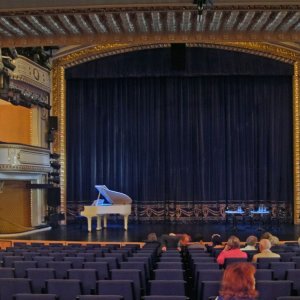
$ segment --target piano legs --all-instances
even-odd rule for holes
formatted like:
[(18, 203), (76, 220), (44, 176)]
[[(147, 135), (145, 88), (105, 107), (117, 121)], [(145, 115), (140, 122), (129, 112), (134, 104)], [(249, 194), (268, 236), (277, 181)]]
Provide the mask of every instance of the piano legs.
[[(97, 215), (97, 219), (96, 230), (102, 230), (102, 224), (101, 219), (102, 215)], [(91, 232), (92, 230), (92, 217), (87, 217), (88, 228), (88, 232)], [(128, 228), (128, 219), (129, 215), (123, 215), (124, 219), (124, 230), (127, 230)], [(103, 228), (107, 228), (107, 215), (103, 215)]]

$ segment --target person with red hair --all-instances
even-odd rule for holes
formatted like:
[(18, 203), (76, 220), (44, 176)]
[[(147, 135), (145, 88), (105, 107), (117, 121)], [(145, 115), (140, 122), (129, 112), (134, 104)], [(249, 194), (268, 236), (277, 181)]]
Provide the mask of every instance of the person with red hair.
[(221, 284), (221, 288), (219, 292), (219, 296), (215, 300), (252, 300), (257, 299), (258, 293), (255, 289), (255, 279), (254, 275), (257, 269), (251, 263), (243, 262), (238, 263), (233, 263), (227, 266), (224, 272), (223, 277)]

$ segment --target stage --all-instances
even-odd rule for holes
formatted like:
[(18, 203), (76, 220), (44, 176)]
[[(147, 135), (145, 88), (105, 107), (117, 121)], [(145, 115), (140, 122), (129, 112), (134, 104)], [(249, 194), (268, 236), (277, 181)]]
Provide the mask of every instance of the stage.
[[(159, 236), (163, 234), (172, 232), (177, 233), (185, 233), (189, 234), (194, 238), (199, 235), (203, 235), (205, 241), (209, 241), (212, 233), (220, 233), (225, 242), (230, 235), (237, 235), (244, 242), (249, 235), (255, 235), (259, 238), (264, 231), (259, 230), (258, 224), (238, 224), (236, 229), (229, 223), (199, 223), (181, 224), (159, 223), (151, 224), (130, 222), (127, 232), (123, 230), (123, 224), (119, 223), (110, 223), (108, 228), (96, 232), (94, 223), (92, 232), (88, 233), (86, 222), (78, 223), (67, 225), (61, 225), (50, 230), (19, 236), (14, 236), (14, 240), (40, 240), (63, 241), (106, 242), (141, 242), (146, 239), (148, 233), (154, 232)], [(297, 240), (300, 235), (300, 225), (286, 224), (282, 224), (274, 226), (265, 226), (265, 231), (269, 231), (274, 235), (278, 236), (281, 241), (293, 240)]]

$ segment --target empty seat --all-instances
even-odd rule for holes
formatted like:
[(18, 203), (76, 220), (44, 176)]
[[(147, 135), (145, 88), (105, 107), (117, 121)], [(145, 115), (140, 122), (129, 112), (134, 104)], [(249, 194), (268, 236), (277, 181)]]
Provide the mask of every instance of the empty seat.
[(37, 266), (37, 262), (35, 261), (15, 261), (14, 264), (15, 272), (15, 276), (18, 278), (23, 278), (27, 277), (27, 272), (25, 271), (29, 268), (36, 268)]
[(273, 278), (273, 270), (269, 269), (257, 269), (255, 273), (255, 277), (256, 281), (261, 280), (272, 280)]
[(27, 269), (27, 276), (31, 281), (33, 293), (44, 293), (46, 290), (46, 281), (49, 279), (55, 279), (55, 270), (51, 268), (31, 268)]
[(158, 262), (157, 265), (157, 269), (183, 269), (183, 264), (180, 262)]
[(286, 279), (293, 282), (292, 287), (294, 293), (300, 296), (300, 279), (299, 281), (300, 275), (300, 269), (294, 269), (290, 270), (287, 270), (287, 275)]
[(33, 260), (37, 262), (38, 268), (46, 268), (48, 264), (48, 262), (53, 261), (54, 261), (54, 257), (52, 256), (35, 256), (34, 255)]
[(95, 269), (97, 272), (97, 278), (98, 280), (109, 279), (110, 275), (109, 274), (109, 266), (107, 262), (85, 262), (83, 265), (84, 269)]
[(84, 261), (89, 262), (94, 262), (95, 260), (95, 255), (96, 257), (95, 253), (89, 253), (83, 252), (79, 252), (78, 254), (77, 252), (77, 257), (80, 257), (84, 258)]
[(248, 260), (248, 258), (225, 258), (224, 263), (224, 268), (225, 268), (229, 265), (233, 263), (242, 262), (247, 262)]
[(122, 296), (118, 295), (82, 295), (75, 298), (78, 300), (123, 300), (124, 298)]
[(67, 278), (67, 270), (72, 268), (72, 263), (67, 261), (52, 261), (48, 262), (48, 268), (52, 268), (55, 270), (56, 278), (58, 279), (62, 279)]
[(72, 263), (72, 267), (75, 269), (79, 269), (83, 267), (83, 264), (85, 260), (84, 257), (72, 256), (68, 256), (64, 258), (64, 261), (68, 261)]
[(71, 279), (77, 279), (81, 281), (82, 285), (83, 294), (95, 294), (96, 288), (97, 275), (97, 271), (94, 269), (71, 269), (69, 270), (68, 271), (68, 278)]
[(119, 266), (118, 261), (116, 257), (96, 257), (96, 262), (107, 262), (109, 266), (110, 271), (111, 269), (115, 269), (119, 268)]
[(268, 269), (270, 267), (270, 263), (273, 262), (280, 262), (281, 260), (281, 258), (277, 257), (259, 257), (261, 258), (257, 258), (257, 268), (260, 269)]
[(17, 261), (23, 261), (24, 259), (24, 257), (22, 256), (4, 256), (3, 259), (3, 267), (14, 267), (14, 262)]
[(72, 300), (76, 299), (77, 296), (82, 294), (81, 284), (80, 280), (74, 279), (49, 279), (46, 284), (48, 293), (52, 294), (56, 294), (59, 298), (59, 300)]
[(286, 278), (286, 276), (287, 270), (291, 269), (295, 269), (295, 262), (271, 262), (270, 265), (270, 269), (274, 270), (273, 271), (273, 279), (278, 280), (285, 280)]
[(292, 261), (296, 263), (296, 269), (300, 269), (300, 256), (293, 256), (292, 259)]
[(273, 281), (265, 280), (261, 281), (257, 281), (256, 284), (256, 289), (258, 290), (259, 294), (259, 299), (262, 300), (268, 299), (269, 300), (276, 300), (277, 297), (282, 296), (289, 296), (291, 295), (292, 287), (292, 281), (284, 280), (271, 280)]
[(184, 296), (166, 296), (158, 295), (154, 295), (152, 296), (146, 296), (145, 295), (144, 300), (185, 300), (188, 299)]
[(157, 280), (184, 280), (184, 270), (180, 269), (157, 269), (155, 270), (154, 271), (154, 279)]
[(214, 296), (214, 297), (218, 296), (220, 288), (221, 282), (222, 281), (202, 281), (201, 284), (201, 298), (198, 298), (196, 299), (209, 300), (210, 297)]
[(97, 282), (97, 294), (102, 295), (112, 295), (112, 293), (123, 296), (124, 300), (133, 300), (135, 299), (134, 288), (133, 282), (130, 280), (100, 280), (98, 281)]
[(0, 278), (0, 299), (3, 300), (13, 300), (13, 295), (17, 294), (18, 293), (32, 293), (31, 283), (29, 279), (23, 278)]
[(23, 294), (18, 294), (14, 295), (14, 300), (56, 300), (58, 299), (57, 295), (53, 294), (29, 294), (21, 293)]
[(133, 282), (135, 295), (135, 299), (140, 299), (144, 292), (142, 289), (142, 281), (141, 270), (135, 269), (113, 269), (111, 272), (112, 280), (132, 280)]
[(167, 280), (151, 280), (150, 282), (149, 280), (150, 291), (150, 295), (155, 295), (176, 296), (185, 296), (185, 286), (186, 282), (182, 280), (175, 280), (171, 281)]
[(15, 277), (14, 268), (10, 268), (6, 267), (8, 268), (0, 268), (0, 278), (13, 278)]
[[(223, 270), (201, 270), (201, 269), (197, 271), (196, 275), (195, 290), (195, 294), (198, 300), (201, 297), (202, 293), (202, 282), (205, 281), (220, 281), (222, 278), (223, 274)], [(210, 296), (214, 296), (216, 294), (214, 294)]]
[(276, 300), (300, 300), (300, 296), (283, 296), (281, 297), (277, 297)]
[(142, 287), (145, 292), (146, 289), (146, 283), (148, 279), (147, 276), (146, 267), (146, 263), (144, 262), (123, 262), (120, 264), (120, 268), (123, 269), (136, 269), (141, 270), (142, 282)]

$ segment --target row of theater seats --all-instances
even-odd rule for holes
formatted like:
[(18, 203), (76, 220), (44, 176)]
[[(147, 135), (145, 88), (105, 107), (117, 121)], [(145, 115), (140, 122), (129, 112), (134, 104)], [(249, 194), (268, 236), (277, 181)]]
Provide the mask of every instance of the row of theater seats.
[[(170, 250), (158, 256), (156, 246), (146, 245), (142, 250), (135, 246), (129, 245), (118, 249), (114, 246), (108, 247), (61, 247), (59, 252), (62, 256), (52, 256), (53, 253), (58, 253), (54, 246), (50, 247), (16, 247), (0, 252), (0, 256), (3, 261), (3, 266), (0, 270), (0, 300), (13, 299), (15, 294), (27, 292), (31, 295), (21, 295), (29, 298), (15, 298), (19, 299), (36, 299), (39, 294), (47, 295), (54, 294), (60, 300), (69, 300), (87, 296), (91, 299), (106, 299), (94, 294), (115, 294), (122, 296), (124, 300), (133, 300), (142, 299), (149, 300), (170, 299), (179, 300), (188, 298), (198, 300), (214, 299), (218, 292), (223, 271), (215, 261), (215, 253), (211, 254), (197, 249), (190, 250), (181, 254), (175, 250)], [(300, 295), (298, 287), (299, 270), (296, 262), (264, 261), (263, 259), (257, 265), (258, 269), (256, 275), (257, 287), (261, 295), (259, 299), (274, 300), (279, 296), (296, 294)], [(227, 260), (225, 266), (230, 263), (237, 260)], [(22, 281), (24, 286), (19, 289), (17, 287)], [(293, 251), (294, 256), (290, 257), (296, 257), (297, 251)], [(47, 256), (45, 251), (49, 251)]]

